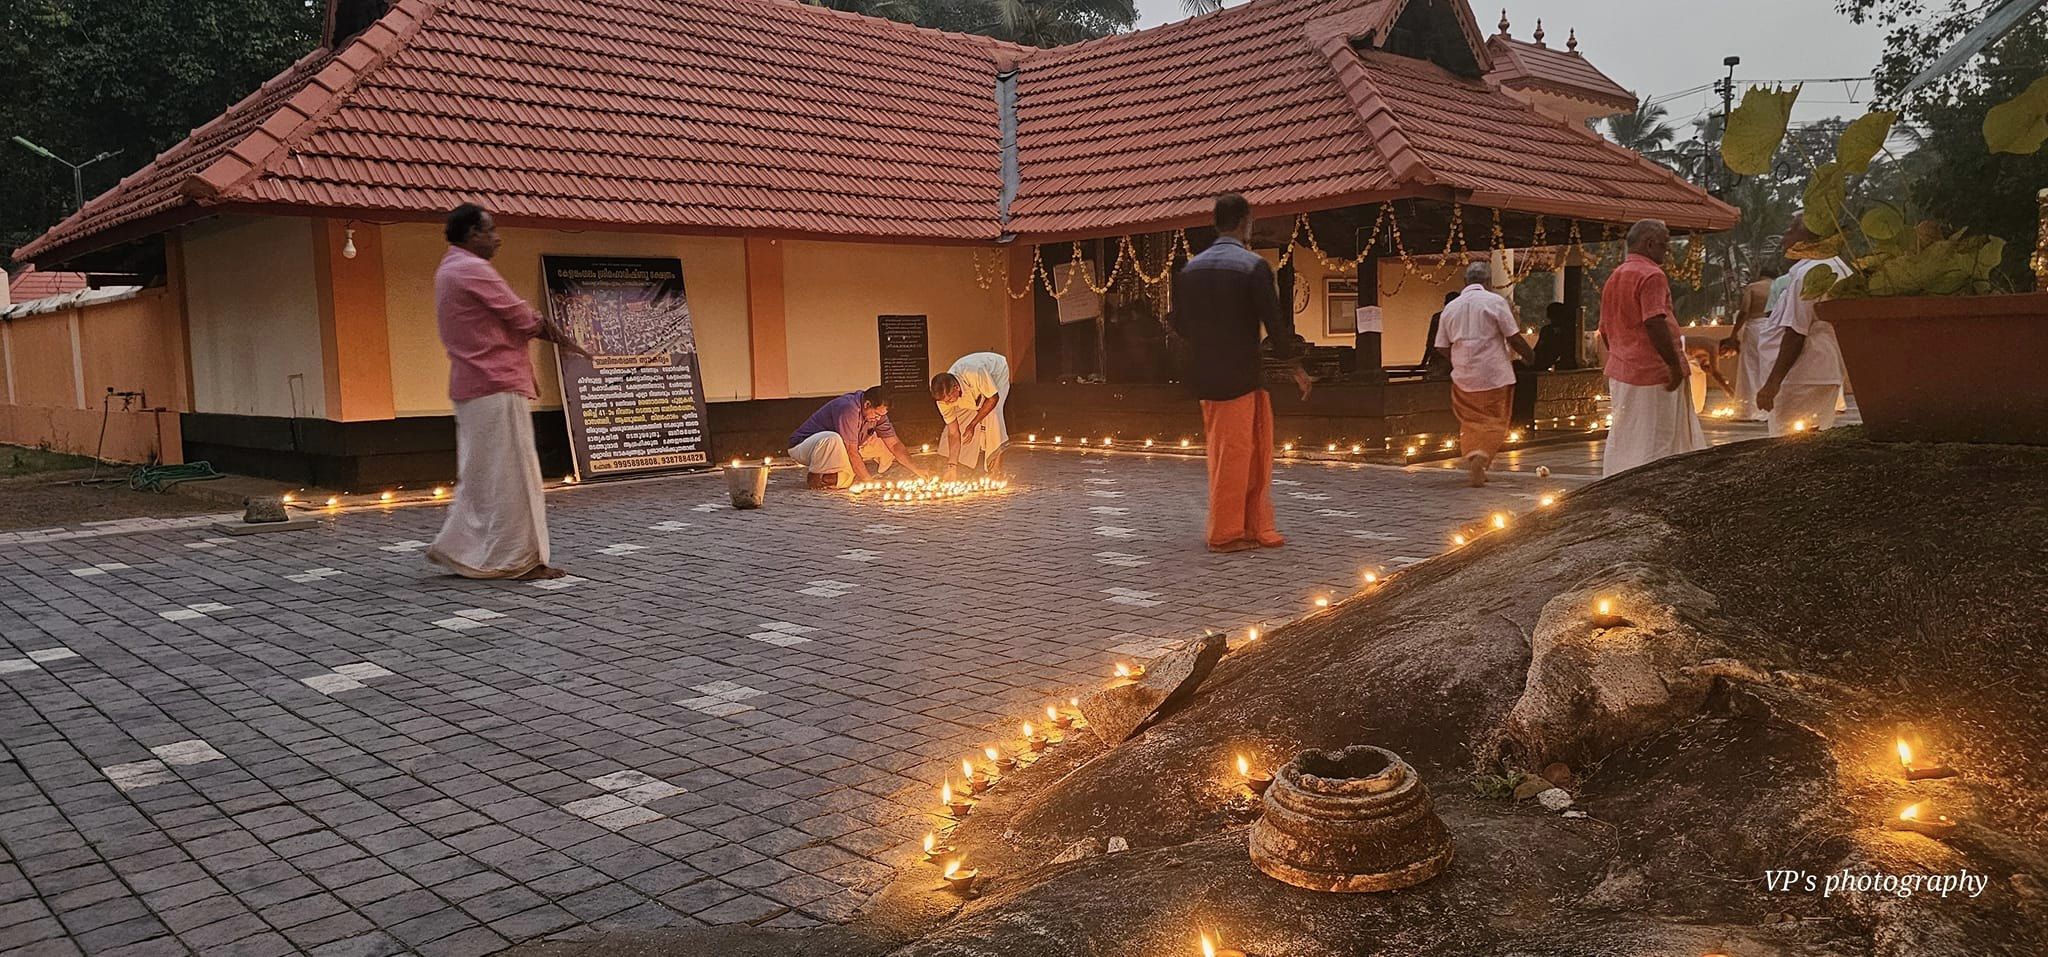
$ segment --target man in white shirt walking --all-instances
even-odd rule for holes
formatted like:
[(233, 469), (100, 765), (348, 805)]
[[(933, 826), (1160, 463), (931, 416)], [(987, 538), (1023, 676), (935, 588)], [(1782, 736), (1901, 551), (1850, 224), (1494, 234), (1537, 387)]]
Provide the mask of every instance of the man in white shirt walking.
[[(1815, 301), (1802, 296), (1805, 282), (1814, 269), (1828, 268), (1838, 280), (1849, 274), (1849, 268), (1840, 258), (1798, 261), (1788, 274), (1788, 284), (1772, 306), (1769, 322), (1760, 339), (1761, 350), (1770, 372), (1756, 394), (1757, 407), (1769, 413), (1769, 434), (1779, 436), (1801, 430), (1824, 430), (1833, 425), (1845, 379), (1843, 363), (1832, 324), (1816, 318)], [(1783, 238), (1786, 250), (1814, 238), (1797, 216)]]
[(1474, 262), (1465, 269), (1466, 288), (1443, 309), (1433, 345), (1450, 357), (1453, 407), (1460, 424), (1460, 446), (1472, 487), (1486, 485), (1489, 466), (1504, 444), (1511, 424), (1515, 377), (1510, 351), (1533, 363), (1533, 351), (1522, 335), (1507, 299), (1485, 288), (1492, 271), (1488, 262)]

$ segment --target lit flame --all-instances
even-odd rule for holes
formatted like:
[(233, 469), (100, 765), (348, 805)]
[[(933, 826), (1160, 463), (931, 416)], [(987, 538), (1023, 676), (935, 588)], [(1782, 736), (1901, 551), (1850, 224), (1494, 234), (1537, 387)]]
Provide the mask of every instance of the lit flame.
[(965, 856), (954, 859), (948, 863), (944, 871), (944, 878), (950, 880), (954, 878), (960, 869)]
[(970, 759), (962, 759), (961, 764), (963, 772), (963, 777), (967, 780), (971, 781), (974, 775), (974, 770)]
[(1538, 503), (1540, 507), (1552, 507), (1556, 502), (1556, 496), (1546, 494), (1541, 497)]
[(1250, 773), (1250, 768), (1248, 760), (1244, 754), (1241, 753), (1236, 756), (1236, 764), (1239, 775), (1248, 777)]
[(1900, 819), (1910, 821), (1919, 819), (1920, 803), (1915, 803), (1905, 808), (1899, 815)]
[(1506, 514), (1496, 512), (1491, 517), (1491, 524), (1496, 529), (1506, 529), (1508, 522)]
[(1351, 453), (1356, 454), (1362, 452), (1362, 446), (1354, 443), (1350, 448)]
[(1063, 436), (1056, 435), (1053, 440), (1055, 444), (1063, 444)]
[(984, 754), (990, 762), (995, 762), (1001, 759), (1000, 751), (995, 747), (991, 746), (984, 749)]
[(283, 493), (280, 500), (282, 503), (289, 504), (295, 500), (294, 493)]
[(380, 493), (380, 502), (390, 502), (394, 497), (394, 493), (390, 491), (385, 491)]
[(333, 496), (331, 496), (325, 500), (325, 504), (329, 507), (337, 507), (340, 503), (340, 498)]
[(432, 496), (437, 499), (445, 497), (447, 495), (447, 491), (445, 487), (436, 486), (432, 491)]
[(1114, 671), (1117, 677), (1122, 677), (1126, 678), (1131, 676), (1131, 670), (1126, 664), (1119, 662), (1114, 665)]
[(1377, 583), (1378, 577), (1374, 571), (1366, 571), (1363, 576), (1365, 584), (1369, 586)]
[(1806, 422), (1803, 420), (1799, 420), (1794, 422), (1792, 427), (1794, 432), (1802, 432), (1806, 431), (1808, 427)]
[(1045, 710), (1049, 721), (1057, 722), (1059, 716), (1055, 706), (1048, 705)]
[(1294, 442), (1287, 442), (1283, 444), (1283, 451), (1290, 452), (1294, 450)]
[(1078, 697), (1070, 697), (1069, 702), (1070, 707), (1078, 708)]
[(1612, 614), (1612, 600), (1605, 598), (1601, 598), (1596, 603), (1596, 613), (1601, 616), (1607, 616)]
[(1143, 443), (1143, 446), (1147, 448), (1153, 447), (1155, 441), (1151, 438), (1146, 438)]
[(1314, 599), (1314, 605), (1319, 609), (1328, 607), (1330, 603), (1329, 599), (1327, 597), (1319, 596)]
[(1509, 442), (1521, 442), (1524, 434), (1518, 430), (1512, 430), (1507, 437)]
[(1024, 722), (1021, 728), (1022, 736), (1028, 739), (1032, 737), (1034, 732), (1032, 725), (1028, 722)]
[(1258, 629), (1255, 627), (1247, 628), (1246, 639), (1249, 642), (1258, 640), (1260, 636)]
[(1337, 452), (1337, 447), (1336, 443), (1330, 443), (1326, 445), (1326, 451), (1332, 453)]
[(1036, 433), (1028, 434), (1027, 441), (1034, 443), (1038, 441), (1038, 436)]
[(1453, 545), (1462, 546), (1467, 543), (1467, 539), (1465, 535), (1461, 533), (1453, 535)]
[(1085, 436), (1079, 439), (1079, 445), (1087, 445), (1089, 441)]
[(928, 832), (923, 839), (923, 848), (926, 854), (932, 853), (936, 847), (936, 838), (934, 833)]
[(1411, 457), (1417, 454), (1418, 450), (1416, 446), (1411, 445), (1405, 447), (1403, 453), (1404, 457)]
[(1896, 743), (1897, 750), (1899, 757), (1900, 763), (1907, 766), (1911, 765), (1913, 756), (1911, 748), (1905, 740), (1899, 739)]
[(1206, 932), (1200, 933), (1200, 944), (1203, 957), (1216, 957), (1216, 948), (1210, 936)]
[(1189, 448), (1191, 443), (1189, 439), (1184, 438), (1180, 440), (1180, 447), (1184, 449)]
[(736, 458), (731, 461), (730, 468), (737, 469), (741, 467), (741, 459)]
[(1101, 445), (1107, 446), (1112, 445), (1112, 438), (1105, 436), (1101, 441)]

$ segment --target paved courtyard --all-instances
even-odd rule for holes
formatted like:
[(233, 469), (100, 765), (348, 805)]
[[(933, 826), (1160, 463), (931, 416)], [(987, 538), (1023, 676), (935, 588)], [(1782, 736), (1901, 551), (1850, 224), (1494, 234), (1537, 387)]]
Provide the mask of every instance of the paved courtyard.
[(1275, 487), (1287, 549), (1216, 557), (1200, 549), (1203, 467), (1197, 458), (1021, 452), (1018, 484), (1000, 498), (897, 508), (800, 490), (800, 473), (777, 471), (768, 509), (732, 512), (716, 475), (568, 489), (549, 498), (555, 560), (576, 577), (546, 584), (474, 583), (429, 574), (420, 553), (442, 518), (437, 508), (354, 511), (321, 530), (230, 538), (192, 520), (154, 521), (0, 542), (0, 954), (478, 954), (553, 935), (706, 923), (808, 924), (846, 919), (925, 833), (945, 770), (1048, 702), (1201, 629), (1278, 622), (1356, 587), (1362, 567), (1414, 563), (1440, 551), (1454, 527), (1584, 480), (1512, 474), (1479, 491), (1436, 469), (1286, 464)]

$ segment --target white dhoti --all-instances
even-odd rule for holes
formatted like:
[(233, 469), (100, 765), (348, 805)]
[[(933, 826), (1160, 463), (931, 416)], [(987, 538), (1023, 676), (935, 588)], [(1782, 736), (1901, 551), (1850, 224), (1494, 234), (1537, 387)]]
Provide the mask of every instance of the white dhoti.
[[(788, 455), (795, 461), (804, 465), (810, 474), (835, 474), (837, 488), (847, 488), (854, 482), (854, 478), (844, 438), (835, 431), (824, 431), (813, 435), (789, 450)], [(893, 453), (878, 437), (869, 437), (859, 450), (863, 459), (873, 460), (878, 463), (871, 473), (880, 474), (896, 462)]]
[(1795, 423), (1805, 422), (1805, 430), (1816, 431), (1832, 428), (1837, 415), (1838, 403), (1842, 390), (1838, 384), (1800, 385), (1786, 384), (1781, 387), (1768, 418), (1769, 435), (1780, 436), (1796, 432)]
[(1009, 442), (1005, 419), (1006, 393), (999, 393), (993, 410), (979, 422), (963, 442), (960, 435), (960, 427), (972, 419), (979, 407), (980, 399), (940, 410), (944, 422), (939, 449), (950, 464), (970, 469), (983, 467), (983, 462), (990, 460)]
[(1693, 374), (1688, 377), (1688, 384), (1689, 396), (1692, 410), (1696, 416), (1705, 411), (1708, 388), (1707, 376), (1703, 370), (1695, 368)]
[(464, 577), (485, 579), (517, 577), (549, 563), (549, 540), (545, 517), (542, 481), (526, 397), (517, 393), (505, 392), (454, 403), (457, 437), (458, 483), (441, 531), (425, 555), (429, 561)]
[(1673, 455), (1704, 449), (1708, 444), (1698, 416), (1691, 408), (1689, 392), (1685, 389), (1671, 390), (1659, 385), (1632, 385), (1609, 379), (1612, 420), (1603, 453), (1603, 475), (1609, 476)]
[(1736, 394), (1733, 398), (1737, 416), (1746, 419), (1762, 418), (1762, 412), (1756, 408), (1754, 402), (1756, 392), (1766, 379), (1769, 371), (1764, 365), (1761, 325), (1766, 320), (1757, 318), (1746, 321), (1738, 332), (1739, 355), (1735, 381)]

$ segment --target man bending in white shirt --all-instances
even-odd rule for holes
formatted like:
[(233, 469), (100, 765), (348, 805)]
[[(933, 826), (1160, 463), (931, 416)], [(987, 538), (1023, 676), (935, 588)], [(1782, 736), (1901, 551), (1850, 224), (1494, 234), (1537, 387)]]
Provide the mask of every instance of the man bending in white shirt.
[(940, 448), (947, 461), (949, 472), (980, 467), (993, 477), (1000, 474), (1001, 458), (1009, 440), (1004, 413), (1010, 386), (1010, 369), (1005, 357), (991, 351), (962, 356), (946, 372), (934, 376), (930, 384), (932, 398), (937, 402), (944, 425)]
[[(1815, 301), (1801, 296), (1808, 275), (1817, 268), (1831, 269), (1837, 280), (1849, 274), (1849, 268), (1841, 259), (1799, 260), (1788, 274), (1788, 284), (1772, 307), (1769, 322), (1760, 339), (1761, 352), (1771, 371), (1756, 393), (1756, 406), (1769, 412), (1769, 434), (1779, 436), (1804, 429), (1823, 430), (1833, 425), (1845, 378), (1842, 359), (1832, 324), (1816, 318)], [(1814, 238), (1800, 217), (1795, 217), (1783, 240), (1785, 250)]]

